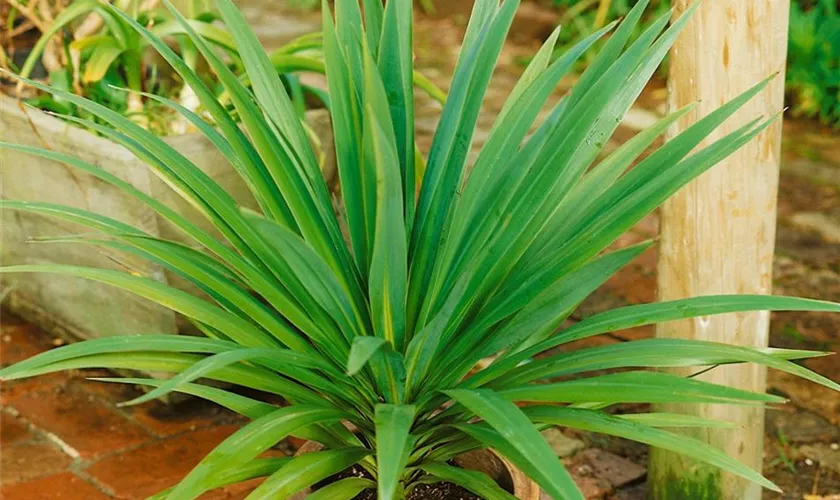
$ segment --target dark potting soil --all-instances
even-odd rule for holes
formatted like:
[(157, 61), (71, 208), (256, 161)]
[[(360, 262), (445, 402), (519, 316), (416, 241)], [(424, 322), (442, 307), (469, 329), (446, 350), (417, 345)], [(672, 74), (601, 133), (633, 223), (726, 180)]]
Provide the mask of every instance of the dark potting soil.
[(480, 497), (460, 486), (452, 483), (442, 482), (443, 483), (423, 484), (416, 487), (409, 496), (407, 500), (482, 500)]
[[(483, 500), (481, 497), (477, 496), (464, 488), (453, 483), (443, 482), (445, 483), (426, 484), (420, 485), (415, 488), (407, 498), (407, 500)], [(339, 480), (352, 477), (361, 477), (371, 479), (370, 474), (363, 468), (357, 465), (353, 466), (316, 484), (313, 489), (316, 490)], [(377, 492), (373, 489), (369, 489), (364, 491), (355, 497), (355, 500), (377, 500)]]

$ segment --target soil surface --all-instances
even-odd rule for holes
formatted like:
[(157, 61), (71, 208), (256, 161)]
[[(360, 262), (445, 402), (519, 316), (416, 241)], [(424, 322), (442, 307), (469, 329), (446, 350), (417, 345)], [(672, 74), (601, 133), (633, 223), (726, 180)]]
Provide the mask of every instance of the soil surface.
[[(446, 482), (440, 483), (419, 485), (408, 495), (406, 500), (480, 500), (482, 499), (460, 486)], [(345, 478), (357, 477), (371, 479), (370, 474), (360, 466), (356, 465), (317, 484), (313, 490), (314, 491)], [(377, 500), (376, 490), (370, 489), (364, 491), (355, 497), (355, 500)]]
[[(340, 480), (354, 477), (372, 479), (372, 477), (369, 472), (360, 466), (355, 465), (318, 483), (313, 487), (313, 491), (316, 491), (322, 488)], [(355, 497), (355, 500), (377, 500), (377, 494), (374, 489), (369, 489), (363, 491)]]
[(460, 486), (449, 483), (436, 483), (434, 484), (423, 484), (415, 488), (407, 498), (407, 500), (480, 500), (482, 499)]

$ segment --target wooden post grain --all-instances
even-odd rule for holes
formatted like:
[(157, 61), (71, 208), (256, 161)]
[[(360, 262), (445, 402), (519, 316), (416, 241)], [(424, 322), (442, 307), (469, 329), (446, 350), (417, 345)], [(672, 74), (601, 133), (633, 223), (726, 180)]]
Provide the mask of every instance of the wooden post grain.
[[(781, 120), (743, 148), (679, 192), (663, 206), (661, 214), (661, 238), (658, 271), (659, 300), (669, 300), (699, 295), (771, 293), (781, 132)], [(760, 115), (772, 116), (782, 109), (790, 0), (705, 0), (672, 50), (670, 59), (669, 102), (671, 110), (699, 100), (699, 106), (670, 132), (671, 136), (771, 74), (780, 73), (767, 89), (740, 110), (707, 140), (708, 144)], [(751, 500), (761, 498), (760, 487), (670, 452), (652, 451), (649, 476), (651, 497), (657, 500)], [(733, 422), (740, 428), (699, 430), (688, 433), (719, 448), (756, 470), (762, 470), (764, 415), (762, 408), (718, 405), (668, 405), (658, 410), (686, 413)], [(657, 330), (657, 337), (698, 339), (750, 346), (767, 346), (769, 317), (766, 312), (713, 316), (663, 324)], [(755, 391), (765, 391), (766, 371), (755, 364), (735, 367), (718, 367), (699, 377), (703, 380)], [(672, 0), (676, 16), (695, 0)]]

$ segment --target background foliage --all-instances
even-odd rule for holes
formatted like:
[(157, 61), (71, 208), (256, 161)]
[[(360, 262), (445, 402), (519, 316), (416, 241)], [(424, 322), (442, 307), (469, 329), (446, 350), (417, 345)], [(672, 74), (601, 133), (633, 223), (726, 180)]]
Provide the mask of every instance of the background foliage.
[(787, 80), (787, 90), (793, 115), (819, 119), (823, 123), (840, 127), (840, 3), (833, 0), (800, 0), (792, 5), (790, 26)]
[[(792, 116), (816, 119), (829, 126), (840, 127), (840, 3), (836, 0), (793, 0), (791, 7), (786, 92)], [(609, 21), (626, 16), (638, 0), (542, 0), (560, 8), (558, 23), (563, 27), (558, 38), (558, 53), (563, 53), (573, 44), (606, 25)], [(670, 9), (670, 0), (652, 0), (643, 18), (643, 22), (635, 29), (634, 37), (639, 35), (652, 22)], [(318, 0), (285, 0), (292, 6), (307, 9), (317, 8)], [(414, 2), (427, 12), (434, 12), (434, 4), (443, 0), (418, 0)], [(593, 52), (583, 56), (578, 64), (578, 70), (582, 70), (595, 57)]]
[[(205, 112), (190, 87), (156, 55), (147, 42), (124, 21), (103, 7), (95, 0), (56, 1), (47, 12), (34, 0), (23, 1), (2, 0), (9, 9), (3, 22), (7, 31), (0, 41), (0, 67), (26, 77), (32, 76), (44, 80), (52, 86), (92, 100), (118, 112), (159, 135), (182, 134), (191, 130), (190, 124), (171, 108), (161, 102), (160, 98), (171, 99), (195, 112)], [(301, 119), (307, 106), (327, 104), (326, 93), (301, 82), (297, 74), (300, 70), (324, 73), (319, 33), (311, 33), (294, 40), (272, 52), (271, 60), (286, 90), (292, 97), (297, 114)], [(224, 103), (229, 102), (223, 86), (216, 81), (203, 57), (189, 40), (175, 18), (155, 0), (115, 2), (139, 24), (147, 27), (173, 45), (189, 66)], [(218, 49), (226, 65), (248, 85), (241, 60), (232, 38), (208, 0), (190, 0), (181, 6), (183, 15), (188, 18), (193, 28)], [(55, 113), (90, 120), (101, 125), (110, 126), (75, 104), (47, 93), (20, 92), (20, 87), (7, 92), (26, 99), (27, 104)]]
[[(791, 7), (786, 91), (792, 115), (815, 119), (826, 125), (840, 127), (840, 6), (836, 0), (793, 0)], [(600, 28), (610, 20), (626, 16), (637, 0), (549, 0), (562, 9), (559, 22), (563, 27), (560, 37), (559, 50), (561, 54), (572, 43)], [(653, 0), (637, 33), (670, 8), (670, 0)]]

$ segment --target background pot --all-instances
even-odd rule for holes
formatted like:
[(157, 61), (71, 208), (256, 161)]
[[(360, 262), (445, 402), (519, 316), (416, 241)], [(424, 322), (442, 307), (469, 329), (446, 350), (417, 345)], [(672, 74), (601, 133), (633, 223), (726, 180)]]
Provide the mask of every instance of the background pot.
[[(486, 448), (486, 450), (478, 450), (461, 455), (454, 460), (461, 468), (479, 471), (488, 475), (504, 488), (510, 491), (520, 500), (540, 500), (540, 491), (538, 485), (505, 459), (493, 451)], [(324, 446), (317, 442), (307, 441), (298, 451), (296, 455), (311, 453), (323, 450)], [(290, 497), (290, 500), (304, 500), (311, 490), (306, 489)]]

